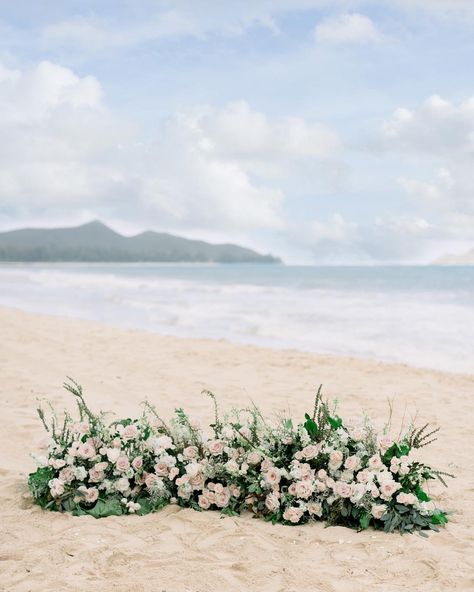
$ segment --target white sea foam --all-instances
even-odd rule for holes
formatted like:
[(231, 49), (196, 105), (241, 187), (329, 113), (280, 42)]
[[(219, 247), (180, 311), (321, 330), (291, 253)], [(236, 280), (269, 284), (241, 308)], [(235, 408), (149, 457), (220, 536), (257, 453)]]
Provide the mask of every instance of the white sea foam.
[(99, 320), (118, 325), (183, 336), (220, 338), (275, 347), (289, 347), (323, 353), (368, 357), (460, 372), (474, 372), (474, 270), (467, 268), (298, 268), (279, 266), (231, 266), (43, 265), (7, 265), (0, 268), (0, 304), (19, 307), (26, 310)]

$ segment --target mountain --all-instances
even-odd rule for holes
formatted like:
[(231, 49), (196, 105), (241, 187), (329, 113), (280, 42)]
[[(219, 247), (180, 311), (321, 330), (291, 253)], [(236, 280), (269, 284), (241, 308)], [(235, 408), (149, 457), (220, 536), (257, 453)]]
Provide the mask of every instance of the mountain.
[(443, 255), (437, 259), (433, 263), (436, 265), (474, 265), (474, 249), (471, 249), (470, 251), (464, 254), (460, 255), (447, 254)]
[(50, 229), (22, 229), (0, 233), (0, 261), (19, 262), (56, 262), (60, 261), (105, 262), (208, 262), (231, 263), (249, 262), (262, 263), (279, 263), (279, 259), (270, 255), (262, 255), (250, 249), (231, 244), (212, 244), (197, 240), (191, 240), (165, 233), (147, 231), (131, 237), (126, 237), (114, 231), (98, 220), (75, 227)]

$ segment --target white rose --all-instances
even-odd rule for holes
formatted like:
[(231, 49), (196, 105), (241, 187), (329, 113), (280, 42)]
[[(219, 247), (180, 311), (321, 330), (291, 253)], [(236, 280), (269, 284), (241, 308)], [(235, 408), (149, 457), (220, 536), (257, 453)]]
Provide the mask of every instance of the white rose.
[(109, 461), (115, 463), (121, 454), (121, 450), (118, 448), (114, 447), (112, 448), (107, 448), (106, 451), (107, 457)]

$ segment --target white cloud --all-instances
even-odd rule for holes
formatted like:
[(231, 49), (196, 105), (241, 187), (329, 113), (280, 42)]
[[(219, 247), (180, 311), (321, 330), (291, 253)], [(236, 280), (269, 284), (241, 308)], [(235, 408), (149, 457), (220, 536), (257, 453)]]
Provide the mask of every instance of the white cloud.
[[(128, 47), (155, 40), (187, 36), (201, 39), (209, 35), (234, 36), (243, 34), (251, 28), (258, 27), (279, 33), (278, 20), (286, 14), (318, 9), (351, 10), (364, 9), (374, 3), (367, 0), (275, 0), (271, 2), (264, 0), (201, 0), (184, 0), (178, 3), (156, 0), (151, 4), (135, 2), (132, 10), (124, 3), (117, 3), (114, 15), (86, 14), (78, 12), (75, 16), (47, 24), (42, 31), (43, 42), (47, 45), (76, 46), (87, 51), (99, 51), (109, 48)], [(329, 17), (321, 26), (321, 39), (334, 42), (372, 42), (380, 39), (381, 35), (369, 17), (355, 13)], [(421, 12), (434, 17), (459, 20), (465, 23), (474, 20), (474, 3), (470, 0), (381, 0), (389, 9), (398, 8), (408, 13)]]
[(367, 16), (357, 13), (343, 14), (329, 17), (318, 24), (315, 29), (315, 37), (317, 41), (322, 42), (336, 44), (364, 44), (377, 42), (381, 40), (382, 36), (377, 29), (373, 21)]
[(426, 100), (417, 110), (398, 109), (390, 120), (383, 124), (384, 150), (402, 154), (405, 162), (432, 164), (433, 173), (430, 178), (400, 176), (398, 181), (421, 211), (429, 212), (431, 216), (439, 220), (445, 234), (462, 239), (474, 239), (474, 179), (472, 174), (474, 158), (474, 97), (456, 105), (435, 95)]
[(32, 219), (54, 221), (69, 216), (73, 222), (91, 215), (109, 219), (123, 219), (142, 226), (168, 228), (178, 231), (214, 232), (231, 237), (242, 236), (256, 229), (282, 229), (285, 225), (282, 209), (285, 195), (282, 184), (286, 176), (297, 172), (299, 176), (311, 175), (320, 162), (335, 158), (341, 141), (328, 127), (293, 117), (271, 120), (265, 114), (255, 111), (244, 101), (233, 102), (219, 109), (204, 106), (185, 113), (178, 113), (162, 121), (155, 136), (144, 141), (145, 133), (113, 115), (105, 103), (100, 83), (93, 77), (79, 77), (69, 69), (43, 61), (35, 68), (23, 71), (0, 68), (0, 163), (0, 221), (5, 227), (12, 220)]
[(386, 215), (382, 217), (376, 217), (363, 223), (356, 223), (343, 217), (340, 213), (336, 213), (327, 221), (313, 220), (295, 233), (294, 240), (302, 246), (311, 249), (315, 262), (334, 264), (361, 264), (383, 262), (427, 261), (432, 259), (438, 254), (440, 229), (423, 218), (415, 216), (401, 216)]
[(429, 155), (450, 159), (455, 155), (462, 158), (474, 156), (474, 97), (456, 105), (436, 95), (429, 97), (417, 110), (400, 108), (395, 111), (391, 119), (384, 123), (382, 131), (386, 139), (386, 147), (391, 150), (399, 150), (405, 152), (418, 153), (424, 156)]

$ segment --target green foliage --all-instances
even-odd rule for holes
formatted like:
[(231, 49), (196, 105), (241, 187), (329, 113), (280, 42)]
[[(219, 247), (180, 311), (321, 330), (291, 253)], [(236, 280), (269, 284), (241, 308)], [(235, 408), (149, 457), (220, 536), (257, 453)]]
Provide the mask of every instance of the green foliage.
[(341, 427), (342, 425), (342, 419), (339, 417), (338, 416), (334, 417), (328, 416), (328, 421), (332, 429), (337, 429)]
[(400, 458), (400, 457), (408, 455), (410, 451), (410, 446), (406, 443), (402, 442), (400, 443), (395, 443), (387, 450), (383, 456), (383, 460), (385, 464), (390, 464), (391, 459), (394, 457)]
[(29, 474), (28, 483), (29, 488), (33, 496), (39, 505), (44, 508), (51, 500), (48, 484), (50, 480), (54, 478), (54, 470), (50, 467), (40, 467), (34, 472)]
[(305, 428), (312, 440), (317, 440), (319, 434), (319, 430), (315, 422), (309, 415), (310, 414), (305, 413), (305, 417), (306, 421), (305, 420), (304, 426)]
[(124, 513), (122, 504), (119, 499), (111, 497), (103, 500), (99, 499), (92, 508), (81, 508), (82, 512), (97, 518), (112, 516), (118, 516)]
[[(418, 502), (411, 496), (405, 499), (407, 505), (396, 501), (396, 495), (382, 499), (356, 484), (352, 494), (339, 492), (329, 480), (340, 480), (340, 471), (328, 464), (330, 450), (340, 450), (343, 457), (358, 455), (361, 471), (371, 464), (367, 460), (379, 451), (377, 434), (367, 418), (362, 436), (354, 436), (335, 412), (330, 413), (319, 388), (315, 400), (313, 415), (305, 414), (304, 421), (296, 425), (287, 417), (272, 425), (267, 423), (257, 408), (234, 410), (221, 421), (215, 395), (205, 390), (214, 403), (214, 435), (223, 441), (223, 450), (214, 455), (202, 431), (193, 424), (182, 407), (177, 409), (169, 428), (150, 404), (145, 403), (145, 411), (139, 419), (126, 418), (105, 425), (103, 413), (94, 414), (86, 404), (81, 386), (70, 378), (65, 387), (75, 398), (83, 424), (78, 424), (66, 413), (59, 422), (52, 408), (50, 416), (39, 410), (40, 418), (53, 440), (49, 454), (52, 466), (41, 467), (29, 475), (28, 484), (35, 499), (44, 509), (70, 512), (75, 515), (88, 515), (98, 518), (133, 513), (145, 515), (166, 506), (172, 500), (180, 506), (201, 511), (199, 495), (209, 495), (213, 509), (219, 509), (209, 494), (218, 483), (230, 496), (227, 507), (221, 510), (222, 515), (236, 516), (246, 507), (269, 522), (293, 523), (283, 518), (288, 508), (301, 508), (298, 524), (316, 519), (320, 515), (330, 525), (342, 525), (356, 529), (382, 528), (387, 532), (411, 532), (437, 529), (448, 522), (447, 514), (424, 504), (431, 500), (423, 488), (426, 480), (451, 476), (412, 459), (406, 459), (404, 470), (391, 476), (399, 483), (399, 492), (417, 495)], [(433, 435), (423, 426), (389, 448), (381, 458), (387, 470), (393, 459), (408, 455), (412, 446), (420, 447)], [(210, 488), (199, 486), (192, 490), (182, 490), (177, 476), (187, 474), (188, 463), (198, 461), (212, 470), (204, 475)], [(321, 492), (315, 480), (311, 496), (302, 497), (294, 484), (301, 476), (296, 470), (301, 459), (305, 460), (306, 477), (327, 479), (327, 487)], [(155, 466), (162, 452), (176, 472), (149, 485), (147, 475), (159, 474)], [(126, 473), (116, 470), (110, 449), (116, 445), (132, 465)], [(277, 504), (269, 503), (267, 497), (275, 486), (274, 477), (269, 480), (267, 472), (271, 466), (278, 473)], [(158, 444), (146, 442), (149, 438), (164, 433), (171, 438), (172, 444), (166, 444), (166, 451)], [(93, 505), (86, 502), (90, 488), (99, 488), (99, 498)], [(314, 448), (320, 453), (302, 452), (309, 442), (307, 435), (311, 441), (327, 445)], [(383, 502), (385, 513), (380, 520), (373, 516), (374, 506)], [(197, 454), (183, 455), (184, 448), (192, 445), (197, 448)], [(114, 481), (123, 476), (130, 481), (115, 488)], [(105, 472), (97, 480), (92, 469)], [(62, 480), (54, 483), (50, 492), (49, 482), (57, 477)], [(123, 434), (121, 427), (136, 426)], [(348, 482), (357, 481), (357, 475), (351, 475)], [(251, 461), (249, 451), (258, 452)], [(160, 422), (151, 421), (151, 414)]]
[(438, 433), (440, 429), (439, 427), (432, 430), (428, 432), (429, 425), (428, 423), (419, 428), (413, 428), (410, 434), (408, 443), (411, 448), (420, 448), (428, 445), (437, 440), (433, 438), (434, 434)]
[(415, 493), (417, 497), (420, 501), (428, 502), (431, 499), (426, 493), (420, 486), (421, 485), (417, 485), (415, 488)]
[(364, 530), (368, 528), (372, 519), (372, 518), (371, 514), (367, 512), (363, 512), (359, 517), (359, 521), (360, 529)]

